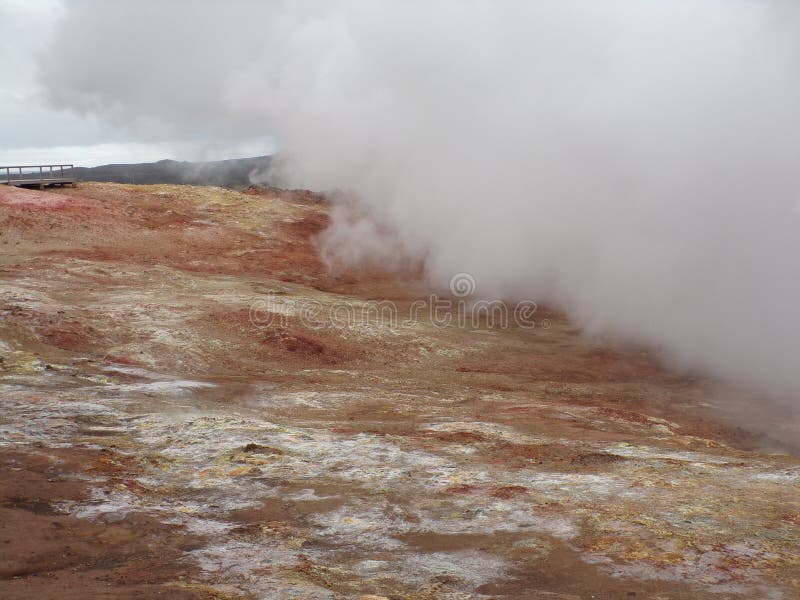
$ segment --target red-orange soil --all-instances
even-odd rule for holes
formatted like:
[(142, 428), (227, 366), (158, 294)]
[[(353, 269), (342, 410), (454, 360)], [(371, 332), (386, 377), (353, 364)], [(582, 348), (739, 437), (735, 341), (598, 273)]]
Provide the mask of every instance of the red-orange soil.
[[(0, 188), (0, 598), (548, 598), (800, 598), (800, 462), (782, 442), (729, 416), (754, 401), (747, 393), (713, 381), (669, 372), (643, 351), (604, 347), (582, 338), (559, 313), (538, 309), (535, 328), (438, 326), (424, 310), (408, 323), (414, 302), (430, 292), (413, 277), (387, 273), (329, 273), (319, 259), (314, 237), (328, 225), (328, 204), (313, 193), (84, 183), (77, 188), (43, 192)], [(391, 305), (396, 321), (379, 311)]]

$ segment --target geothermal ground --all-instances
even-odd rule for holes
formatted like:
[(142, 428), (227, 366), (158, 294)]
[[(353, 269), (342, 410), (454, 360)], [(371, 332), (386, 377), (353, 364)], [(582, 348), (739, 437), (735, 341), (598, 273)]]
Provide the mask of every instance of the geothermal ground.
[[(539, 308), (530, 328), (440, 321), (415, 305), (427, 292), (408, 278), (378, 273), (325, 273), (312, 242), (327, 223), (328, 205), (308, 193), (268, 191), (236, 192), (216, 188), (82, 184), (78, 189), (49, 192), (0, 189), (0, 598), (368, 599), (571, 598), (800, 598), (800, 460), (769, 439), (722, 417), (748, 404), (748, 396), (704, 379), (669, 373), (640, 351), (604, 348), (579, 336), (562, 316)], [(372, 309), (393, 302), (399, 322)]]

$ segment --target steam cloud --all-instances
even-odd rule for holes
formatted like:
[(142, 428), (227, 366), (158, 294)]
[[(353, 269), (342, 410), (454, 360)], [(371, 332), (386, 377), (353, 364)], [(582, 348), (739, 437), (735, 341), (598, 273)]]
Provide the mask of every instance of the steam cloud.
[(214, 137), (274, 134), (283, 157), (283, 176), (289, 185), (349, 191), (362, 217), (341, 206), (323, 241), (330, 261), (422, 259), (432, 285), (444, 287), (455, 272), (470, 272), (482, 296), (537, 299), (561, 306), (584, 330), (654, 346), (676, 365), (734, 379), (786, 398), (800, 394), (800, 277), (800, 11), (793, 2), (732, 0), (505, 2), (480, 1), (376, 2), (299, 0), (294, 2), (236, 3), (68, 2), (60, 32), (40, 61), (42, 80), (54, 105), (125, 122), (157, 118), (177, 128)]

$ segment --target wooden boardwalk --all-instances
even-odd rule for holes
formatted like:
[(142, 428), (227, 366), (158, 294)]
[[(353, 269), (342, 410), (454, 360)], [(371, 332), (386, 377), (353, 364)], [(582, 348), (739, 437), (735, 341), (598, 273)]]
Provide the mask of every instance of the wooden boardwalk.
[(19, 187), (37, 187), (41, 189), (47, 186), (61, 186), (68, 185), (75, 186), (74, 166), (70, 164), (55, 164), (51, 165), (28, 165), (0, 166), (0, 184), (11, 185)]

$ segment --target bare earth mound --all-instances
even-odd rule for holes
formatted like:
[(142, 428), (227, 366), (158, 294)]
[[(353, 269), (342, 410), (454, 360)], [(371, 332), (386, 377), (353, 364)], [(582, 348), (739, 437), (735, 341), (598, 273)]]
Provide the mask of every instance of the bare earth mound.
[[(10, 598), (532, 598), (788, 598), (800, 596), (800, 459), (764, 452), (763, 440), (718, 423), (707, 403), (724, 392), (712, 383), (661, 371), (646, 355), (599, 348), (581, 339), (561, 316), (538, 309), (531, 328), (436, 323), (426, 310), (404, 323), (425, 291), (411, 281), (379, 274), (325, 274), (312, 240), (328, 223), (327, 205), (309, 193), (237, 192), (217, 188), (83, 184), (78, 189), (52, 193), (0, 188), (0, 598)], [(396, 319), (379, 312), (392, 305)]]

